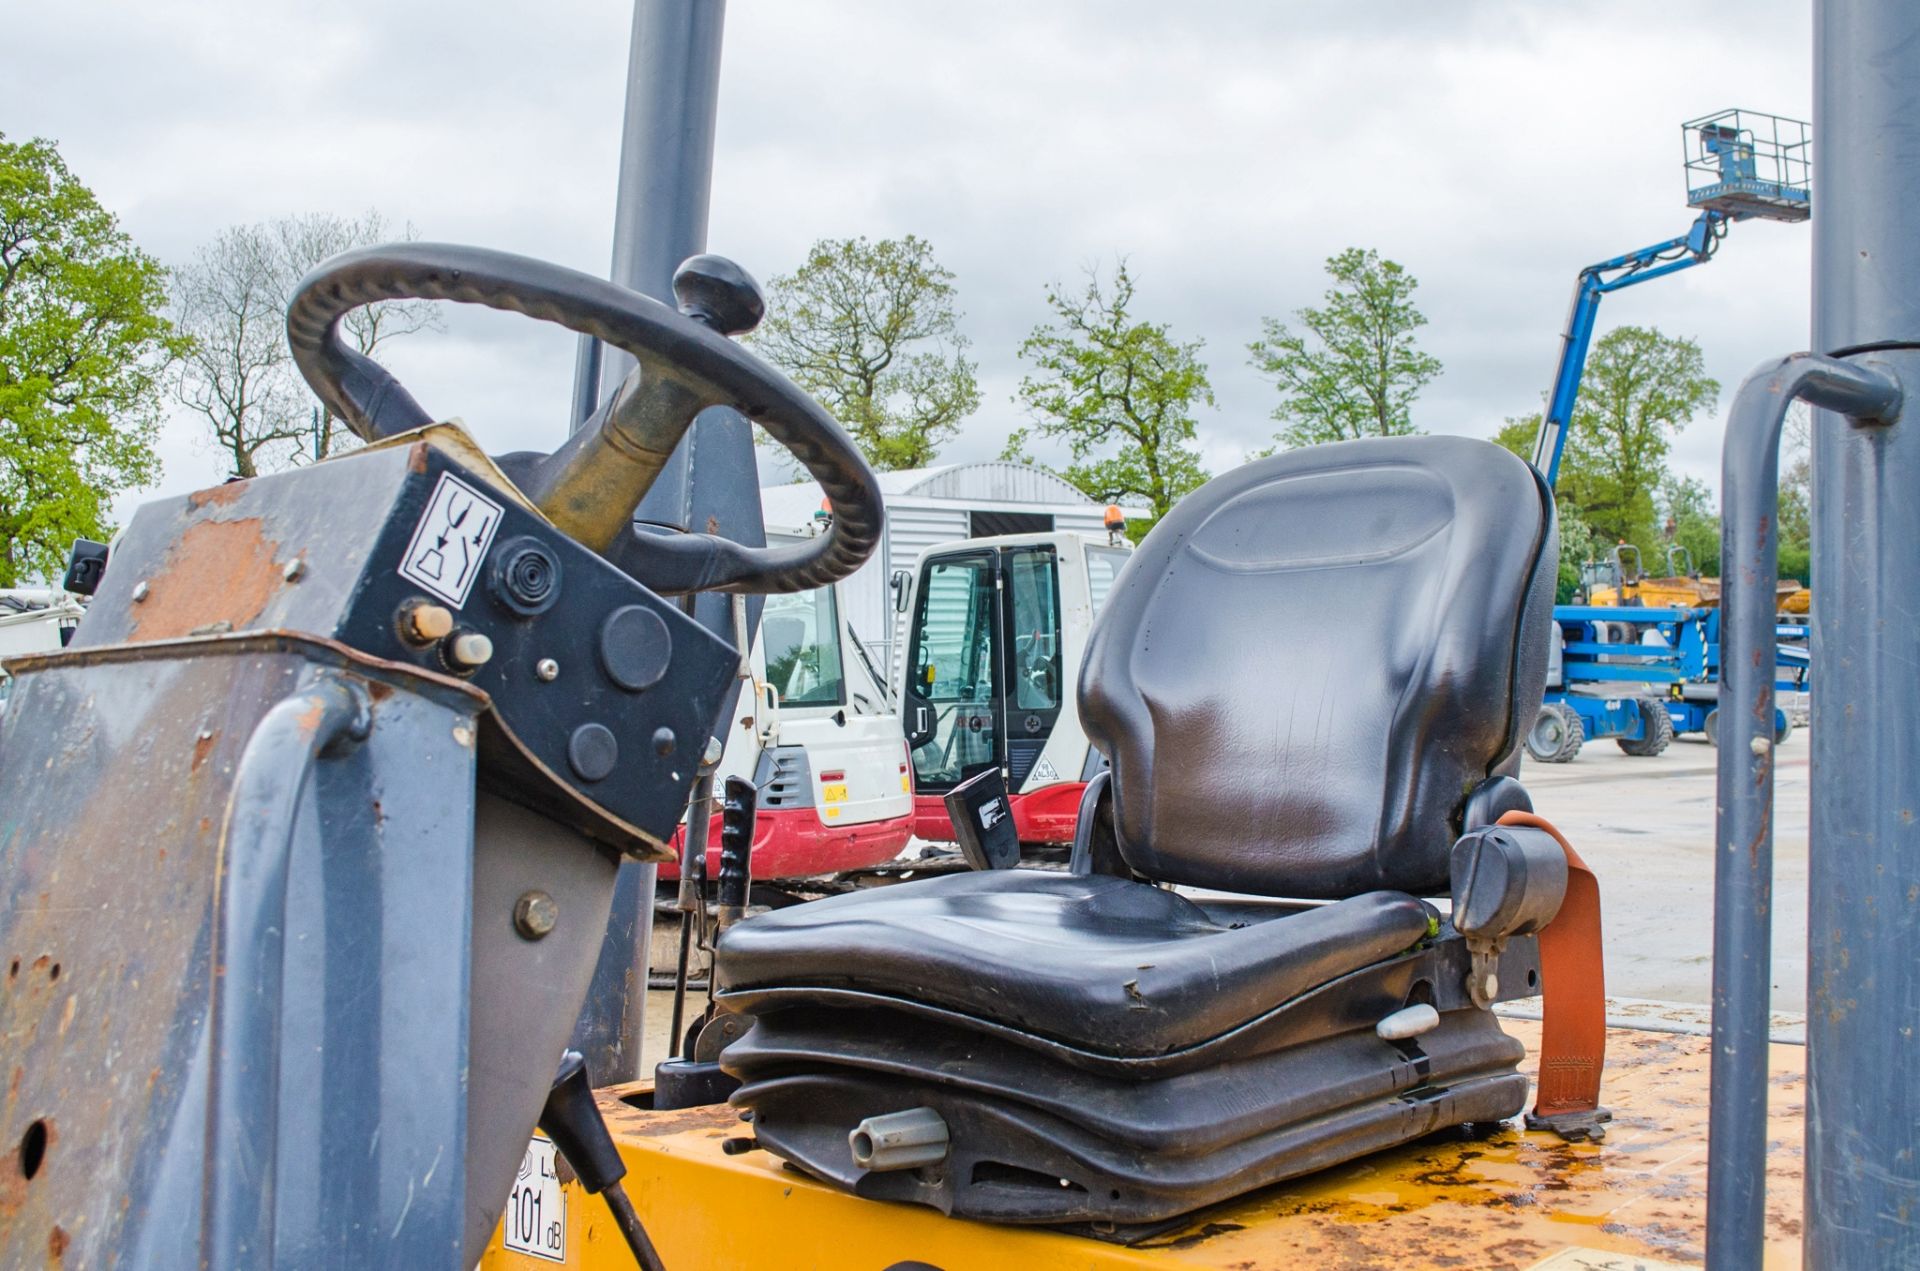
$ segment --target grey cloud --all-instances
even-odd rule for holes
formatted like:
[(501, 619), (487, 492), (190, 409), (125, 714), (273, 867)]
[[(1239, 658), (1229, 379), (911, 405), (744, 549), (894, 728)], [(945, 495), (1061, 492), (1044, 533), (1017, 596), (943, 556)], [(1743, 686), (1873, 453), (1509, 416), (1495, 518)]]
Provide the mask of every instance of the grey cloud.
[[(735, 0), (730, 11), (710, 243), (765, 276), (789, 269), (817, 236), (922, 234), (957, 275), (987, 401), (951, 457), (993, 455), (1016, 423), (1017, 343), (1044, 314), (1043, 285), (1125, 252), (1140, 276), (1142, 311), (1206, 342), (1220, 407), (1201, 423), (1210, 462), (1226, 464), (1270, 435), (1271, 389), (1246, 367), (1244, 347), (1264, 314), (1284, 315), (1319, 296), (1322, 259), (1350, 243), (1377, 247), (1419, 276), (1429, 345), (1447, 364), (1417, 410), (1428, 429), (1481, 434), (1538, 404), (1578, 267), (1684, 230), (1678, 123), (1727, 104), (1804, 114), (1810, 94), (1808, 19), (1794, 0), (1748, 4), (1708, 40), (1648, 41), (1643, 32), (1671, 26), (1672, 5), (1635, 0), (1579, 9), (1517, 0), (1294, 2), (909, 3), (898, 0)], [(0, 124), (10, 135), (49, 134), (145, 246), (176, 261), (227, 224), (298, 212), (380, 210), (431, 237), (495, 245), (600, 272), (607, 261), (627, 33), (625, 6), (584, 1), (273, 6), (234, 0), (165, 0), (141, 5), (34, 5), (10, 16), (10, 73), (0, 80)], [(1602, 323), (1647, 322), (1699, 338), (1728, 391), (1753, 363), (1806, 342), (1806, 228), (1740, 225), (1713, 266), (1608, 299)], [(551, 445), (558, 438), (571, 370), (571, 342), (521, 319), (457, 313), (445, 331), (394, 345), (389, 360), (432, 410), (464, 416), (493, 448)], [(168, 440), (166, 489), (191, 488), (217, 474), (182, 431)], [(1690, 473), (1714, 474), (1718, 423), (1703, 418), (1681, 437), (1675, 454)]]

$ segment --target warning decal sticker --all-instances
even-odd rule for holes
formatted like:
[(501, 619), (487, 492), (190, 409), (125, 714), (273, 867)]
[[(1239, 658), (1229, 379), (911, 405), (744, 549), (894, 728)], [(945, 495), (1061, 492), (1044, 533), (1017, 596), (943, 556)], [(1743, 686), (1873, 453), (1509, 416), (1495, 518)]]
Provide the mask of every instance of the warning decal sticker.
[(398, 573), (458, 609), (463, 606), (500, 523), (503, 510), (501, 504), (450, 473), (443, 473), (415, 530)]

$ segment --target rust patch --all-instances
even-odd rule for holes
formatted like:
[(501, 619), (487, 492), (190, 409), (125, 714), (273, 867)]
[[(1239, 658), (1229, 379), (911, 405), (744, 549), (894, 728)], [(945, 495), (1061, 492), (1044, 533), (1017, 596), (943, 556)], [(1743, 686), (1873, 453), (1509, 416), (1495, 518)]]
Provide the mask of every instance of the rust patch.
[(301, 732), (308, 734), (316, 733), (324, 720), (325, 710), (324, 704), (316, 700), (310, 707), (299, 716), (297, 723)]
[(196, 738), (192, 751), (190, 771), (197, 773), (207, 760), (214, 746), (215, 734), (209, 730), (203, 730)]
[(228, 521), (201, 521), (186, 531), (169, 550), (165, 565), (150, 581), (149, 599), (133, 608), (135, 620), (128, 637), (132, 642), (182, 638), (197, 630), (225, 621), (233, 629), (243, 629), (257, 619), (284, 581), (274, 559), (278, 544), (264, 538), (259, 517)]
[(189, 507), (196, 510), (209, 506), (227, 506), (236, 502), (248, 492), (252, 479), (242, 479), (194, 492), (188, 496)]
[(418, 473), (423, 473), (427, 470), (428, 454), (428, 445), (422, 442), (416, 442), (411, 446), (408, 461), (409, 472)]
[(56, 1224), (51, 1231), (48, 1243), (49, 1260), (52, 1265), (58, 1266), (64, 1262), (64, 1255), (70, 1243), (70, 1238), (63, 1228)]
[(8, 1153), (4, 1159), (0, 1159), (0, 1218), (11, 1219), (26, 1202), (28, 1182), (23, 1171), (17, 1147)]
[(723, 1104), (659, 1112), (628, 1102), (628, 1098), (651, 1099), (651, 1083), (633, 1083), (596, 1090), (597, 1102), (610, 1127), (618, 1126), (620, 1131), (644, 1138), (657, 1138), (685, 1132), (705, 1131), (710, 1137), (721, 1138), (730, 1136), (739, 1131), (738, 1110)]

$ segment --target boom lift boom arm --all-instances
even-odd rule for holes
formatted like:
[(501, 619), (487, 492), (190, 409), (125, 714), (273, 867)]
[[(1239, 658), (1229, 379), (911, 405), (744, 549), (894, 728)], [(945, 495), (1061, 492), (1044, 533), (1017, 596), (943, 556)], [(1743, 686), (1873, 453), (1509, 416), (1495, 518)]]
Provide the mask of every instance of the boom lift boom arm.
[(1745, 218), (1715, 209), (1704, 210), (1684, 235), (1586, 267), (1580, 273), (1575, 288), (1550, 396), (1536, 442), (1533, 463), (1545, 476), (1550, 488), (1556, 485), (1558, 469), (1586, 361), (1601, 298), (1608, 293), (1706, 263), (1712, 258), (1731, 221)]

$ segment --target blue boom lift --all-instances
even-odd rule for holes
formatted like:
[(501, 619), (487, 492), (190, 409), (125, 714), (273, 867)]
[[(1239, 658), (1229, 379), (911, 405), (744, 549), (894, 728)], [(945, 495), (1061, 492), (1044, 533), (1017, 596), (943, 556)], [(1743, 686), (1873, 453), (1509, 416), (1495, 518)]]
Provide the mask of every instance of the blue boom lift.
[[(1531, 757), (1544, 762), (1569, 762), (1589, 738), (1612, 737), (1628, 755), (1661, 754), (1676, 731), (1713, 731), (1707, 719), (1717, 685), (1718, 623), (1713, 609), (1637, 609), (1555, 606), (1561, 640), (1548, 692), (1526, 744)], [(1578, 277), (1546, 410), (1536, 442), (1534, 464), (1555, 487), (1600, 304), (1604, 295), (1711, 261), (1731, 222), (1752, 219), (1804, 222), (1810, 214), (1810, 124), (1750, 111), (1728, 110), (1683, 124), (1689, 205), (1700, 212), (1684, 235), (1585, 267)], [(1787, 717), (1779, 713), (1775, 730), (1784, 739)], [(1665, 697), (1645, 691), (1655, 685), (1665, 686)]]

